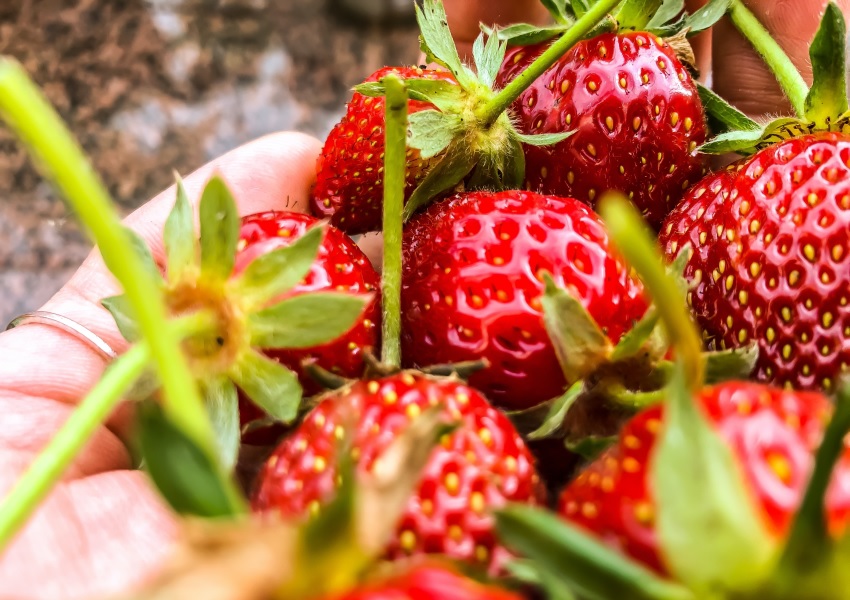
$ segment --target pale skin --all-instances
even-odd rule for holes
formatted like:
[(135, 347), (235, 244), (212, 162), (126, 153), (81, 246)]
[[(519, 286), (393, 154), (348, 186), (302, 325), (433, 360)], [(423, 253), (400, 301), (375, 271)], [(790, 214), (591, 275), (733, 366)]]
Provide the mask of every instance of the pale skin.
[[(133, 470), (125, 444), (132, 415), (126, 407), (117, 411), (92, 439), (63, 481), (0, 559), (0, 589), (6, 597), (59, 599), (96, 596), (125, 590), (145, 580), (166, 559), (175, 535), (175, 520), (141, 472)], [(106, 364), (90, 347), (58, 329), (41, 325), (28, 325), (0, 334), (0, 411), (4, 421), (0, 433), (0, 495), (4, 494), (98, 379)], [(195, 203), (206, 179), (217, 170), (233, 188), (242, 215), (273, 209), (305, 210), (321, 142), (308, 136), (289, 132), (266, 136), (226, 154), (186, 178), (189, 194)], [(711, 40), (704, 35), (697, 43), (702, 71), (712, 70), (715, 90), (753, 116), (790, 111), (775, 82), (730, 23), (717, 24)], [(90, 328), (120, 352), (127, 347), (99, 300), (119, 291), (96, 250), (42, 310), (60, 313)], [(807, 48), (826, 0), (753, 0), (747, 3), (809, 79)], [(469, 51), (480, 21), (505, 25), (516, 21), (543, 22), (547, 17), (536, 0), (446, 0), (447, 15), (463, 56)], [(127, 221), (152, 247), (156, 258), (162, 259), (161, 227), (175, 197), (169, 188), (128, 217)], [(850, 15), (850, 0), (838, 2)], [(373, 243), (369, 253), (377, 257), (380, 249)]]

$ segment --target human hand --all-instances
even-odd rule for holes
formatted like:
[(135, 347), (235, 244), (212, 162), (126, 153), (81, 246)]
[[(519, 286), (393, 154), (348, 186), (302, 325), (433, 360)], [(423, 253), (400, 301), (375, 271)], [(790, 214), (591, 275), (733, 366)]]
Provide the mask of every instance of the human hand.
[[(175, 521), (142, 472), (133, 470), (125, 444), (131, 421), (130, 408), (119, 408), (93, 437), (60, 484), (0, 558), (0, 596), (18, 598), (74, 598), (98, 596), (124, 590), (141, 581), (166, 557), (175, 534)], [(0, 409), (4, 426), (0, 432), (0, 497), (4, 496), (24, 470), (104, 372), (105, 362), (92, 348), (55, 327), (31, 324), (0, 334)], [(272, 209), (305, 210), (320, 145), (317, 140), (294, 132), (267, 136), (235, 150), (206, 165), (184, 180), (191, 199), (198, 201), (204, 183), (217, 170), (230, 185), (242, 215)], [(100, 300), (119, 291), (96, 250), (90, 255), (70, 281), (42, 308), (79, 322), (105, 340), (120, 354), (127, 346)], [(156, 259), (163, 261), (162, 227), (176, 195), (171, 187), (125, 219), (151, 246)]]

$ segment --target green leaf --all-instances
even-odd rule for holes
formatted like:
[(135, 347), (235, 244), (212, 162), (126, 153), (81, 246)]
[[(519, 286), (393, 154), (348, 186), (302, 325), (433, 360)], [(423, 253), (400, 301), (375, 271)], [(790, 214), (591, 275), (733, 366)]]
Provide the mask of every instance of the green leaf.
[[(422, 79), (405, 79), (409, 98), (433, 104), (440, 110), (446, 112), (457, 108), (463, 100), (464, 92), (460, 85), (444, 80)], [(354, 89), (361, 94), (372, 97), (384, 97), (386, 93), (386, 86), (381, 80), (377, 82), (369, 82), (357, 85)]]
[(164, 227), (164, 242), (166, 253), (167, 276), (169, 281), (173, 283), (181, 280), (187, 270), (198, 266), (197, 243), (194, 229), (192, 209), (182, 180), (178, 175), (176, 183), (177, 192), (174, 206), (166, 220)]
[(580, 456), (587, 461), (592, 461), (597, 458), (610, 447), (618, 441), (618, 436), (599, 436), (593, 435), (577, 440), (565, 440), (565, 446), (567, 450)]
[(534, 146), (545, 146), (557, 144), (571, 137), (576, 131), (574, 130), (566, 132), (529, 135), (518, 133), (516, 134), (518, 138), (522, 143)]
[(848, 106), (845, 57), (847, 36), (845, 21), (841, 10), (834, 2), (830, 2), (827, 6), (818, 31), (809, 49), (813, 73), (813, 84), (805, 100), (806, 119), (816, 123), (825, 123), (848, 111)]
[(263, 348), (310, 348), (331, 342), (344, 334), (356, 325), (365, 308), (372, 300), (372, 295), (358, 295), (334, 292), (317, 292), (294, 296), (249, 316), (248, 325), (251, 335), (251, 345)]
[(711, 117), (718, 122), (724, 127), (724, 131), (735, 131), (739, 130), (748, 131), (755, 131), (760, 129), (760, 125), (746, 115), (728, 103), (720, 96), (708, 88), (697, 82), (697, 86), (701, 101), (707, 116)]
[(641, 31), (645, 30), (652, 17), (661, 6), (662, 0), (625, 0), (622, 4), (615, 18), (622, 29)]
[(652, 17), (647, 24), (647, 29), (650, 31), (664, 26), (674, 19), (678, 17), (685, 7), (685, 0), (663, 0), (661, 5)]
[(544, 273), (545, 290), (542, 300), (544, 323), (568, 383), (573, 383), (588, 376), (602, 364), (609, 360), (612, 350), (610, 341), (577, 298), (565, 290), (558, 288), (551, 276)]
[(557, 578), (552, 576), (544, 570), (538, 568), (534, 561), (514, 559), (507, 564), (505, 568), (512, 577), (518, 581), (536, 588), (544, 593), (547, 600), (578, 600), (578, 598), (569, 588), (564, 582)]
[(791, 138), (813, 133), (818, 130), (813, 125), (792, 117), (786, 117), (775, 120), (768, 124), (754, 129), (750, 129), (726, 132), (715, 137), (700, 148), (701, 153), (724, 154), (730, 152), (735, 152), (743, 154), (751, 154), (763, 147)]
[(505, 27), (504, 29), (484, 29), (488, 34), (497, 35), (499, 39), (511, 46), (519, 46), (534, 45), (558, 37), (568, 30), (570, 26), (566, 25), (538, 26), (525, 23), (520, 23)]
[(567, 25), (571, 24), (573, 21), (570, 10), (567, 6), (567, 0), (541, 0), (541, 2), (556, 22), (560, 24)]
[(236, 464), (241, 440), (240, 431), (240, 422), (237, 392), (233, 382), (224, 377), (220, 377), (206, 381), (202, 385), (202, 390), (210, 420), (215, 434), (221, 464), (228, 472), (232, 471)]
[(731, 4), (732, 0), (708, 0), (710, 1), (692, 14), (687, 17), (685, 21), (685, 27), (688, 31), (689, 36), (695, 35), (710, 28), (722, 18), (728, 10)]
[(476, 39), (473, 45), (473, 55), (478, 75), (479, 81), (491, 89), (500, 68), (506, 52), (507, 44), (500, 40), (499, 35), (490, 35), (485, 44), (483, 35), (479, 35)]
[(551, 437), (560, 431), (569, 411), (585, 390), (585, 385), (583, 381), (577, 381), (561, 396), (554, 400), (551, 404), (548, 413), (539, 427), (527, 435), (528, 439), (535, 440), (543, 439)]
[(142, 262), (142, 266), (155, 283), (162, 284), (162, 273), (153, 257), (150, 249), (146, 242), (134, 231), (126, 227), (123, 227), (125, 233), (128, 238), (132, 248)]
[(420, 42), (421, 48), (429, 62), (435, 62), (447, 68), (455, 77), (462, 87), (469, 89), (476, 84), (475, 76), (462, 64), (449, 29), (446, 14), (441, 1), (435, 0), (424, 0), (421, 5), (416, 4), (416, 16), (420, 31)]
[(442, 193), (453, 188), (460, 183), (476, 164), (476, 158), (474, 154), (470, 153), (464, 144), (453, 143), (447, 148), (442, 157), (433, 167), (423, 179), (411, 195), (404, 209), (404, 217), (405, 221), (409, 220), (419, 209), (425, 206), (433, 199)]
[(201, 271), (207, 276), (220, 280), (225, 280), (232, 274), (240, 228), (240, 221), (235, 202), (224, 181), (217, 175), (211, 178), (204, 189), (200, 203), (200, 231)]
[(687, 389), (683, 365), (677, 363), (668, 391), (669, 396), (663, 425), (657, 441), (650, 473), (650, 485), (654, 492), (657, 508), (656, 529), (662, 553), (673, 576), (700, 595), (720, 590), (746, 590), (762, 580), (769, 572), (776, 557), (775, 542), (764, 528), (762, 519), (754, 504), (733, 451), (708, 422)]
[(705, 385), (711, 385), (725, 381), (744, 380), (749, 379), (759, 356), (759, 350), (757, 342), (743, 347), (728, 350), (714, 351), (705, 353)]
[(411, 114), (409, 118), (409, 127), (410, 131), (409, 146), (419, 149), (423, 159), (428, 159), (444, 151), (462, 129), (462, 122), (460, 116), (455, 113), (445, 113), (434, 110), (425, 110)]
[(654, 308), (650, 308), (642, 319), (629, 331), (623, 336), (613, 350), (611, 354), (610, 361), (615, 362), (635, 357), (642, 351), (656, 329), (660, 321), (660, 317)]
[(267, 414), (281, 422), (288, 423), (296, 418), (302, 395), (302, 390), (296, 375), (284, 366), (254, 351), (249, 351), (243, 354), (228, 374), (253, 402)]
[(536, 568), (561, 581), (578, 596), (586, 600), (608, 600), (617, 599), (640, 600), (695, 600), (694, 596), (684, 587), (664, 579), (606, 546), (578, 527), (543, 509), (519, 505), (514, 505), (495, 513), (498, 538), (518, 554), (534, 562)]
[(199, 447), (164, 415), (160, 407), (155, 402), (144, 402), (139, 405), (137, 439), (146, 470), (162, 495), (178, 513), (211, 518), (237, 516), (240, 510), (228, 493), (226, 484), (219, 472)]
[(253, 260), (231, 284), (240, 297), (254, 307), (264, 306), (303, 281), (308, 274), (316, 258), (324, 236), (324, 226), (318, 225), (309, 229), (291, 245), (278, 248)]
[(119, 331), (128, 342), (134, 343), (140, 339), (140, 333), (130, 304), (125, 295), (102, 298), (101, 303), (110, 313), (115, 321)]
[(596, 1), (594, 0), (570, 0), (570, 5), (573, 15), (577, 18), (581, 17), (590, 10), (590, 5)]

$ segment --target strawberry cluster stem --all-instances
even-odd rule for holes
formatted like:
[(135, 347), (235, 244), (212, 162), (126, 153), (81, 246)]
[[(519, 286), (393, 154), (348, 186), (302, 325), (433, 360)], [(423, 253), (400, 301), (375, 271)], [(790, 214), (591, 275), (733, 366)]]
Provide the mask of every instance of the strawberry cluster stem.
[(382, 276), (382, 361), (386, 366), (397, 367), (401, 365), (400, 341), (401, 325), (400, 302), (402, 270), (402, 232), (406, 167), (406, 148), (408, 105), (408, 97), (405, 83), (396, 75), (389, 75), (383, 79), (386, 89), (386, 108), (383, 219), (384, 246)]
[(139, 328), (150, 349), (151, 356), (165, 391), (165, 409), (174, 422), (211, 457), (215, 457), (213, 432), (199, 394), (179, 345), (174, 329), (166, 326), (166, 312), (161, 292), (135, 252), (121, 225), (119, 216), (104, 185), (55, 111), (18, 62), (3, 56), (0, 60), (0, 115), (29, 149), (38, 165), (56, 186), (76, 212), (101, 252), (105, 263), (121, 284), (135, 314)]
[(744, 4), (742, 0), (732, 0), (728, 12), (731, 21), (761, 56), (776, 78), (798, 117), (805, 118), (805, 102), (810, 89), (804, 79), (789, 57), (755, 16)]
[(621, 0), (599, 0), (556, 41), (529, 66), (506, 86), (491, 100), (484, 106), (477, 116), (485, 126), (492, 125), (505, 110), (536, 80), (571, 48), (589, 33), (611, 12), (620, 4)]

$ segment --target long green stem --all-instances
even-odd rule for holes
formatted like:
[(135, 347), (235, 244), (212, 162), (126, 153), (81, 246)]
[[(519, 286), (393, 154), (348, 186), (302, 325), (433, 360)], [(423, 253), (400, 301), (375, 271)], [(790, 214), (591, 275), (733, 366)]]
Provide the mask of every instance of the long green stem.
[(728, 11), (731, 20), (739, 30), (750, 42), (754, 48), (762, 57), (767, 65), (774, 74), (778, 82), (798, 117), (805, 118), (805, 102), (809, 89), (805, 81), (788, 56), (777, 43), (770, 34), (741, 0), (733, 0)]
[[(147, 342), (133, 346), (111, 364), (100, 381), (82, 401), (0, 504), (0, 553), (25, 523), (27, 519), (49, 493), (85, 445), (97, 427), (103, 423), (150, 362), (151, 352)], [(214, 322), (209, 314), (199, 313), (176, 320), (170, 328), (182, 337), (209, 328)]]
[(485, 105), (477, 116), (487, 125), (491, 124), (539, 77), (547, 70), (565, 53), (592, 30), (619, 4), (622, 0), (599, 0), (580, 18), (556, 41), (530, 65), (495, 96), (492, 100)]
[(121, 284), (136, 316), (141, 333), (147, 342), (165, 393), (165, 408), (177, 425), (211, 456), (215, 456), (212, 430), (199, 394), (172, 328), (166, 327), (166, 312), (159, 290), (134, 251), (121, 226), (119, 217), (104, 185), (57, 114), (17, 61), (4, 57), (0, 59), (0, 114), (29, 149), (38, 165), (59, 189), (85, 225), (100, 251), (107, 266)]
[(670, 341), (680, 359), (685, 362), (687, 382), (692, 386), (701, 386), (703, 381), (703, 364), (701, 340), (688, 313), (683, 295), (672, 278), (667, 273), (655, 240), (633, 205), (623, 195), (611, 193), (600, 202), (600, 210), (617, 249), (629, 265), (633, 267), (644, 283), (662, 319)]
[(383, 212), (383, 228), (384, 244), (382, 278), (382, 363), (396, 367), (401, 364), (400, 347), (400, 305), (402, 262), (402, 220), (405, 182), (408, 100), (406, 84), (398, 76), (390, 75), (383, 79), (386, 89), (386, 114)]

